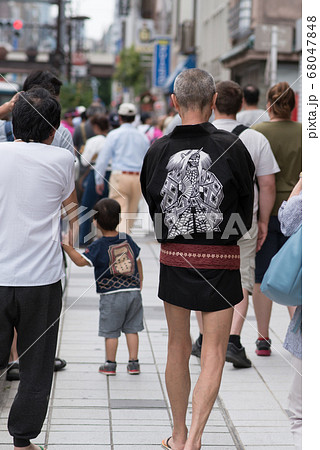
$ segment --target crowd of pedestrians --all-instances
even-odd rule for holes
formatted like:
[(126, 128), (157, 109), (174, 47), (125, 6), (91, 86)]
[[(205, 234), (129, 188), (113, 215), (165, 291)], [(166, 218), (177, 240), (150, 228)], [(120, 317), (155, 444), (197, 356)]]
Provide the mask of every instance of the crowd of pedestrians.
[[(34, 71), (26, 78), (21, 92), (0, 107), (0, 212), (1, 216), (0, 293), (0, 369), (6, 369), (7, 380), (20, 379), (19, 389), (10, 410), (8, 425), (15, 450), (38, 450), (43, 448), (31, 443), (40, 433), (47, 411), (53, 373), (66, 367), (67, 361), (55, 357), (60, 312), (62, 299), (61, 280), (64, 275), (64, 251), (76, 265), (93, 267), (100, 304), (99, 335), (105, 338), (105, 360), (98, 369), (102, 375), (116, 375), (118, 339), (124, 332), (128, 349), (127, 373), (139, 376), (139, 332), (143, 330), (143, 311), (141, 294), (143, 275), (140, 249), (130, 235), (142, 201), (146, 202), (160, 248), (159, 298), (163, 301), (168, 327), (168, 349), (165, 380), (173, 418), (173, 432), (162, 441), (162, 449), (198, 450), (206, 423), (218, 394), (225, 362), (232, 363), (236, 369), (248, 368), (252, 365), (241, 342), (241, 334), (251, 294), (257, 322), (256, 355), (271, 356), (272, 343), (268, 333), (273, 302), (260, 291), (261, 282), (272, 258), (302, 221), (302, 173), (301, 124), (290, 119), (295, 103), (294, 92), (286, 82), (277, 83), (268, 90), (266, 109), (259, 109), (259, 90), (251, 84), (242, 88), (233, 81), (216, 82), (207, 71), (189, 68), (177, 76), (171, 98), (175, 113), (159, 118), (153, 113), (140, 112), (134, 103), (122, 103), (111, 113), (97, 100), (88, 107), (69, 108), (62, 116), (59, 98), (62, 82), (49, 71)], [(301, 405), (301, 306), (288, 308), (291, 320), (284, 345), (293, 355), (294, 377), (289, 398), (290, 419), (296, 449), (301, 449), (302, 410)], [(201, 371), (192, 394), (192, 421), (188, 430), (186, 416), (191, 387), (189, 360), (191, 354), (201, 358)], [(200, 336), (192, 343), (190, 335), (190, 313), (196, 311)], [(64, 237), (61, 228), (63, 214), (69, 224), (69, 231)]]

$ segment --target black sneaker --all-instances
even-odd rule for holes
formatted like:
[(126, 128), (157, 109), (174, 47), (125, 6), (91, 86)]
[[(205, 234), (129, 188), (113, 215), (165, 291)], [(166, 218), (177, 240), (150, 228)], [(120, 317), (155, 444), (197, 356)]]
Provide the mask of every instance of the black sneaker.
[(201, 345), (199, 343), (198, 339), (193, 343), (192, 348), (191, 355), (195, 356), (199, 358), (201, 358)]
[(117, 363), (115, 362), (106, 362), (106, 363), (100, 366), (99, 368), (99, 372), (106, 375), (116, 375), (116, 371)]
[(245, 349), (243, 346), (239, 348), (235, 345), (229, 341), (226, 354), (226, 361), (232, 363), (235, 368), (250, 368), (252, 364), (250, 360), (247, 358), (246, 354)]
[(138, 360), (132, 361), (134, 360), (129, 360), (128, 364), (127, 365), (127, 372), (131, 375), (136, 375), (140, 374), (140, 365)]
[(263, 340), (257, 339), (256, 342), (256, 351), (255, 351), (258, 356), (270, 356), (271, 354), (271, 339), (261, 339)]
[(19, 362), (15, 362), (13, 363), (9, 363), (8, 366), (6, 374), (6, 380), (9, 381), (16, 381), (20, 380), (19, 367)]

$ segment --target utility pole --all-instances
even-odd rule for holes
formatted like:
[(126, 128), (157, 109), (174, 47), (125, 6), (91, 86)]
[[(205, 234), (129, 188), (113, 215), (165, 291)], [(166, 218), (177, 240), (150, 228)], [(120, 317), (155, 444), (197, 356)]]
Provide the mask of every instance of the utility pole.
[(54, 55), (54, 59), (53, 63), (57, 70), (64, 75), (65, 74), (64, 65), (64, 54), (65, 32), (65, 0), (58, 0), (57, 3), (58, 7), (57, 30), (57, 36), (56, 49)]
[(277, 70), (278, 48), (278, 27), (274, 24), (271, 28), (271, 39), (270, 60), (270, 87), (276, 84), (277, 82)]

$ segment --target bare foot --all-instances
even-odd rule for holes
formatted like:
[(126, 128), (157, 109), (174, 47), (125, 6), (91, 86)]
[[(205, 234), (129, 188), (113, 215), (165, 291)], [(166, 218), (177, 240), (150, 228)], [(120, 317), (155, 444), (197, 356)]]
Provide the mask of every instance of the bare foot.
[(184, 440), (179, 440), (173, 436), (171, 437), (170, 437), (168, 441), (167, 441), (169, 445), (172, 450), (184, 450), (185, 442), (186, 442), (186, 438), (182, 439)]

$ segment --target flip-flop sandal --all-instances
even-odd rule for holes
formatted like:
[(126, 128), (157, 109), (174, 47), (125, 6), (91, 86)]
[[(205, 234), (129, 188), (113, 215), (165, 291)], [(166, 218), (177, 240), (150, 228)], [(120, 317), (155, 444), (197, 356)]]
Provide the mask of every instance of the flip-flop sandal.
[(161, 444), (162, 448), (165, 449), (170, 449), (168, 450), (172, 449), (170, 445), (169, 444), (169, 440), (173, 437), (171, 436), (168, 438), (163, 440)]
[(46, 450), (45, 447), (39, 445), (39, 448), (42, 450)]

